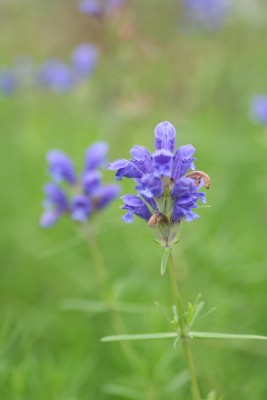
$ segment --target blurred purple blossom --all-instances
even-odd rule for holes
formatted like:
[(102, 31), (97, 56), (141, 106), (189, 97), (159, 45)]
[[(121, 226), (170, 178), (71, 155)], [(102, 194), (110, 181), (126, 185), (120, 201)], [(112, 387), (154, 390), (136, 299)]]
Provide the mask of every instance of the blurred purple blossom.
[(5, 94), (11, 94), (16, 88), (18, 84), (18, 83), (14, 74), (12, 70), (7, 68), (4, 68), (0, 69), (0, 93), (2, 92)]
[(72, 71), (70, 67), (66, 64), (56, 59), (52, 59), (45, 62), (42, 66), (40, 70), (37, 75), (37, 79), (40, 84), (56, 92), (65, 92), (71, 89), (73, 85), (74, 81), (74, 76)]
[[(51, 177), (53, 182), (44, 186), (45, 197), (44, 206), (45, 210), (41, 218), (40, 223), (42, 227), (47, 228), (54, 225), (63, 214), (70, 215), (73, 220), (80, 222), (86, 222), (92, 214), (104, 208), (118, 196), (120, 192), (120, 186), (116, 184), (103, 185), (102, 176), (98, 168), (103, 167), (107, 157), (108, 145), (104, 142), (96, 142), (87, 149), (85, 155), (85, 164), (82, 172), (79, 176), (75, 173), (73, 163), (66, 154), (58, 150), (52, 150), (47, 153), (48, 169), (48, 173)], [(60, 183), (64, 184), (64, 190)], [(70, 187), (66, 187), (66, 182)]]
[(251, 118), (256, 122), (265, 125), (267, 125), (267, 95), (265, 94), (260, 94), (262, 95), (257, 95), (252, 98), (250, 109)]
[(61, 151), (57, 150), (52, 150), (47, 153), (48, 168), (48, 172), (51, 176), (54, 181), (57, 182), (65, 181), (69, 183), (70, 184), (75, 184), (76, 182), (76, 178), (73, 164), (71, 160)]
[(109, 14), (123, 6), (125, 2), (125, 0), (80, 0), (78, 3), (78, 7), (79, 11), (86, 15), (93, 16), (97, 17), (98, 16), (102, 14)]
[(72, 54), (72, 64), (74, 73), (76, 77), (87, 78), (91, 73), (94, 68), (96, 63), (98, 59), (98, 52), (97, 48), (93, 45), (91, 44), (85, 43), (80, 45), (75, 48)]
[(197, 28), (201, 28), (215, 30), (219, 28), (224, 22), (229, 13), (231, 5), (231, 0), (183, 0), (183, 24), (186, 30), (189, 27)]
[(62, 214), (69, 211), (70, 207), (68, 199), (65, 193), (60, 187), (53, 183), (49, 183), (44, 186), (44, 192), (46, 196), (43, 204), (45, 210), (41, 218), (40, 223), (42, 227), (46, 228), (51, 226), (55, 224)]
[(101, 14), (102, 8), (99, 0), (80, 0), (78, 3), (78, 10), (86, 15), (95, 16), (99, 16), (97, 15)]

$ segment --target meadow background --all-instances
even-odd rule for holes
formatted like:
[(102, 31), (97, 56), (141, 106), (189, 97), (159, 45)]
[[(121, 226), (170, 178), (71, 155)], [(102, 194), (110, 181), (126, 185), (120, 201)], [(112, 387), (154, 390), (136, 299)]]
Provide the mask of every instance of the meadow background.
[[(43, 196), (42, 186), (47, 181), (45, 155), (49, 149), (63, 149), (81, 169), (85, 150), (95, 140), (106, 140), (110, 145), (109, 159), (128, 158), (130, 148), (136, 143), (153, 150), (153, 129), (158, 122), (168, 120), (177, 127), (177, 145), (192, 143), (196, 148), (197, 168), (210, 174), (212, 185), (207, 195), (210, 208), (200, 209), (201, 219), (183, 225), (182, 239), (174, 253), (180, 289), (184, 302), (191, 301), (201, 292), (206, 303), (206, 312), (216, 305), (216, 311), (200, 322), (196, 329), (201, 330), (267, 335), (266, 304), (267, 267), (266, 263), (267, 193), (267, 132), (248, 118), (251, 96), (267, 91), (267, 6), (264, 1), (238, 2), (223, 25), (216, 31), (185, 32), (180, 25), (182, 12), (178, 2), (157, 0), (129, 1), (128, 6), (114, 17), (101, 21), (78, 13), (76, 1), (2, 0), (0, 4), (0, 65), (10, 66), (18, 55), (29, 55), (38, 63), (55, 56), (67, 61), (72, 50), (78, 43), (91, 42), (98, 46), (100, 57), (92, 76), (83, 84), (65, 93), (56, 93), (31, 86), (19, 89), (10, 95), (0, 94), (1, 223), (0, 334), (0, 399), (13, 400), (170, 399), (190, 399), (188, 376), (179, 346), (174, 350), (172, 341), (134, 342), (126, 349), (118, 343), (100, 343), (100, 337), (115, 333), (110, 311), (106, 311), (101, 299), (101, 290), (94, 265), (101, 256), (108, 270), (106, 282), (114, 302), (127, 303), (130, 313), (120, 313), (127, 333), (169, 332), (170, 327), (153, 302), (158, 302), (169, 311), (170, 298), (168, 275), (162, 278), (159, 272), (161, 249), (153, 241), (153, 233), (140, 218), (128, 226), (122, 221), (121, 200), (117, 200), (94, 221), (97, 227), (96, 243), (87, 244), (78, 236), (73, 222), (65, 217), (53, 229), (43, 230), (39, 227)], [(193, 342), (193, 352), (203, 394), (213, 388), (225, 395), (225, 400), (241, 399), (267, 400), (267, 346), (265, 342), (203, 341)], [(134, 193), (132, 182), (122, 181), (122, 193)], [(115, 175), (107, 170), (104, 180), (112, 181)]]

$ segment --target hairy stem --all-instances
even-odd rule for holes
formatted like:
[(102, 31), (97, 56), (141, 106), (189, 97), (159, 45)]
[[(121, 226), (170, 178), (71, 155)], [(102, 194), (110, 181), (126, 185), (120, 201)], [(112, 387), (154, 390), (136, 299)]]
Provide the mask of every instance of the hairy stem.
[(177, 323), (180, 333), (183, 351), (189, 372), (191, 383), (191, 387), (193, 400), (201, 400), (201, 396), (197, 380), (195, 368), (192, 356), (191, 348), (190, 347), (189, 340), (186, 336), (186, 328), (184, 318), (184, 314), (180, 296), (179, 293), (177, 284), (175, 268), (174, 267), (173, 258), (172, 253), (169, 258), (169, 270), (174, 304), (176, 308), (178, 316), (178, 323)]

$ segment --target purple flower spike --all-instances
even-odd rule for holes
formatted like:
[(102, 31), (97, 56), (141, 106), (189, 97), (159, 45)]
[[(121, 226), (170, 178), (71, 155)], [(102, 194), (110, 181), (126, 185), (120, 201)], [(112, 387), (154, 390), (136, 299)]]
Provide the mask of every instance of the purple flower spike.
[(70, 159), (61, 151), (55, 150), (51, 150), (47, 155), (48, 167), (48, 171), (52, 178), (57, 182), (66, 181), (71, 184), (75, 184), (76, 180), (74, 169), (73, 165)]
[(147, 221), (149, 220), (152, 215), (150, 211), (146, 205), (141, 199), (142, 198), (132, 195), (126, 195), (122, 197), (122, 198), (124, 202), (122, 209), (128, 210), (127, 214), (122, 217), (123, 220), (127, 223), (131, 223), (133, 220), (133, 216), (134, 214), (141, 218), (146, 220)]
[(106, 163), (107, 159), (108, 146), (107, 143), (103, 142), (96, 142), (96, 143), (89, 147), (86, 152), (85, 159), (85, 165), (84, 169), (85, 171), (89, 171), (100, 167), (104, 167)]
[(95, 46), (91, 44), (90, 44), (85, 43), (80, 45), (75, 48), (72, 54), (72, 60), (74, 72), (77, 77), (86, 78), (90, 75), (94, 68), (98, 58), (98, 52)]
[(160, 150), (161, 149), (166, 149), (172, 152), (174, 151), (175, 145), (176, 131), (173, 125), (166, 121), (157, 125), (155, 129), (155, 145), (156, 149)]
[(71, 215), (73, 220), (80, 222), (86, 222), (88, 218), (88, 217), (92, 210), (92, 206), (88, 197), (80, 195), (81, 196), (76, 196), (73, 198), (72, 205), (72, 210)]
[(89, 219), (91, 215), (99, 211), (104, 208), (116, 198), (117, 198), (120, 192), (120, 186), (115, 184), (109, 185), (104, 185), (102, 181), (102, 174), (97, 168), (101, 166), (106, 162), (107, 144), (103, 142), (97, 142), (87, 150), (86, 155), (85, 169), (80, 175), (76, 176), (74, 170), (73, 163), (62, 151), (54, 150), (50, 151), (47, 156), (48, 166), (48, 170), (53, 179), (57, 182), (64, 182), (64, 188), (68, 189), (66, 183), (70, 186), (69, 195), (74, 196), (71, 202), (59, 185), (52, 183), (45, 186), (45, 191), (46, 197), (44, 203), (45, 211), (40, 221), (40, 225), (45, 228), (53, 226), (62, 214), (68, 214), (73, 220), (84, 223)]
[(251, 109), (250, 111), (252, 119), (256, 122), (265, 125), (267, 125), (267, 95), (261, 95), (253, 96), (251, 104)]
[(190, 144), (179, 147), (175, 152), (175, 142), (176, 132), (173, 125), (166, 121), (157, 125), (155, 129), (155, 144), (156, 150), (152, 155), (145, 147), (134, 145), (130, 152), (133, 158), (129, 160), (121, 159), (110, 164), (109, 169), (117, 171), (115, 179), (129, 178), (133, 178), (136, 184), (135, 188), (139, 196), (131, 195), (122, 196), (124, 203), (122, 209), (127, 210), (127, 214), (122, 219), (127, 223), (132, 222), (134, 215), (146, 220), (149, 226), (154, 227), (159, 242), (165, 247), (169, 247), (176, 242), (180, 224), (183, 219), (190, 221), (199, 217), (199, 216), (191, 210), (198, 207), (197, 202), (199, 199), (203, 204), (206, 201), (205, 194), (197, 191), (204, 185), (208, 189), (210, 185), (210, 180), (208, 175), (202, 171), (195, 171), (193, 155), (195, 151), (194, 147)]

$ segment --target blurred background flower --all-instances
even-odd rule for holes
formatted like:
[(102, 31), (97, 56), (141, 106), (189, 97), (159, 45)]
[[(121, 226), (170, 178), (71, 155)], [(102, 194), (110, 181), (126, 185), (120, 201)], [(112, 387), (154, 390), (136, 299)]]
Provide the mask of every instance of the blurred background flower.
[(7, 68), (1, 68), (0, 71), (0, 95), (2, 91), (2, 93), (8, 95), (14, 92), (17, 87), (17, 81), (13, 71)]
[[(102, 180), (102, 176), (98, 168), (105, 165), (107, 156), (108, 147), (106, 143), (102, 142), (97, 142), (89, 147), (86, 152), (84, 168), (81, 175), (76, 175), (72, 161), (61, 151), (57, 150), (52, 150), (47, 154), (48, 168), (48, 172), (52, 179), (55, 183), (45, 184), (44, 191), (46, 196), (43, 204), (45, 209), (44, 214), (42, 215), (40, 223), (43, 228), (51, 227), (63, 214), (69, 214), (73, 220), (84, 223), (95, 213), (105, 207), (119, 195), (121, 187), (117, 184), (103, 185)], [(62, 181), (69, 185), (69, 190), (64, 189), (59, 185)]]
[(226, 19), (230, 12), (231, 0), (182, 0), (183, 4), (183, 21), (185, 29), (192, 28), (199, 28), (211, 30), (215, 30), (220, 28), (224, 23)]
[(79, 11), (86, 15), (95, 16), (99, 16), (103, 14), (109, 14), (115, 11), (124, 5), (125, 1), (126, 0), (80, 0), (78, 3), (78, 7)]
[(251, 103), (250, 113), (251, 117), (254, 121), (255, 122), (265, 125), (267, 125), (267, 95), (263, 94), (259, 95), (257, 95), (252, 98)]

